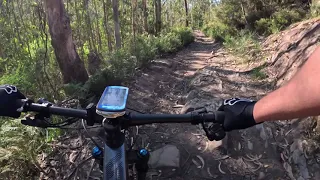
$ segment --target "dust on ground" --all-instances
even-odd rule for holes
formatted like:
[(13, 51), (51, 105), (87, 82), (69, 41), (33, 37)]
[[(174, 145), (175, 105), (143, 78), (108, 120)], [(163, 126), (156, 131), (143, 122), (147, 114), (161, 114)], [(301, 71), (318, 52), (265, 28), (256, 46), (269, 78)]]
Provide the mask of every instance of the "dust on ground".
[[(148, 179), (223, 179), (227, 180), (258, 179), (320, 179), (317, 169), (319, 169), (317, 154), (314, 150), (307, 151), (306, 145), (311, 142), (294, 138), (298, 135), (311, 135), (306, 129), (314, 128), (314, 121), (310, 120), (300, 124), (298, 120), (281, 122), (265, 123), (245, 130), (229, 132), (223, 141), (208, 141), (202, 128), (189, 124), (157, 124), (135, 127), (130, 130), (134, 135), (135, 147), (147, 147), (152, 151), (168, 145), (172, 145), (178, 148), (180, 153), (179, 167), (169, 167), (150, 169)], [(222, 48), (221, 44), (215, 43), (197, 30), (195, 34), (196, 40), (177, 54), (166, 58), (154, 60), (148, 68), (140, 72), (132, 83), (128, 84), (131, 93), (128, 102), (128, 107), (144, 113), (171, 113), (175, 114), (182, 113), (189, 107), (204, 107), (212, 111), (217, 109), (223, 99), (233, 97), (244, 97), (254, 99), (258, 99), (274, 88), (270, 79), (260, 80), (253, 78), (252, 73), (255, 68), (259, 67), (261, 63), (247, 65), (239, 64), (238, 58), (233, 56)], [(80, 130), (69, 140), (56, 142), (57, 155), (45, 164), (40, 164), (40, 168), (45, 169), (46, 178), (51, 172), (53, 179), (100, 179), (97, 168), (93, 160), (86, 160), (89, 156), (92, 145)], [(73, 148), (67, 147), (68, 151), (63, 150), (71, 142)], [(79, 163), (84, 165), (77, 169)], [(93, 174), (87, 175), (93, 169)]]

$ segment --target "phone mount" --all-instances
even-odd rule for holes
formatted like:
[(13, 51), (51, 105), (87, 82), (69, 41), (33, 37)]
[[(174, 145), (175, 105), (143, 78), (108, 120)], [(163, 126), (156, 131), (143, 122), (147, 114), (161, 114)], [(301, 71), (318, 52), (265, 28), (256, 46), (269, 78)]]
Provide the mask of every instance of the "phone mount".
[(108, 118), (112, 119), (120, 117), (124, 115), (125, 115), (126, 112), (125, 111), (117, 112), (105, 112), (97, 110), (96, 109), (96, 113), (104, 117), (104, 118)]

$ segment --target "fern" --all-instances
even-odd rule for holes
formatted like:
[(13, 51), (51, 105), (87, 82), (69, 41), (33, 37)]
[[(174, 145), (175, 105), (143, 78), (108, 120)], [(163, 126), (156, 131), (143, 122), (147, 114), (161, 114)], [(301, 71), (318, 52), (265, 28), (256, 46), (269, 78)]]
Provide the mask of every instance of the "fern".
[(35, 175), (36, 171), (29, 171), (35, 168), (32, 162), (36, 155), (40, 153), (40, 149), (45, 141), (45, 138), (42, 134), (40, 129), (26, 126), (22, 125), (19, 121), (14, 121), (10, 120), (12, 121), (7, 121), (2, 124), (0, 130), (0, 177), (10, 177), (10, 179), (20, 179), (22, 176), (24, 180), (26, 175), (33, 176)]

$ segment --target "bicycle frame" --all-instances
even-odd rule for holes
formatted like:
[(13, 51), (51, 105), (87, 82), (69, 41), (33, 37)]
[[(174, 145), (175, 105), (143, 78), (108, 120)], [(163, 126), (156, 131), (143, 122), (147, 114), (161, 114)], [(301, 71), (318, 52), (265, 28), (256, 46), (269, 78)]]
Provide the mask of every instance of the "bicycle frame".
[(136, 170), (137, 170), (138, 180), (146, 180), (146, 174), (148, 170), (148, 166), (149, 154), (147, 150), (144, 150), (145, 154), (141, 154), (140, 151), (131, 151), (130, 150), (128, 154), (126, 150), (125, 135), (121, 130), (120, 126), (116, 125), (105, 124), (103, 123), (105, 130), (104, 134), (106, 134), (104, 138), (106, 141), (104, 145), (103, 160), (103, 180), (127, 180), (129, 176), (128, 171), (128, 164), (135, 164)]
[(127, 169), (126, 153), (125, 149), (125, 145), (124, 142), (121, 146), (115, 149), (110, 148), (107, 144), (104, 145), (104, 149), (103, 166), (103, 180), (126, 180), (128, 175)]

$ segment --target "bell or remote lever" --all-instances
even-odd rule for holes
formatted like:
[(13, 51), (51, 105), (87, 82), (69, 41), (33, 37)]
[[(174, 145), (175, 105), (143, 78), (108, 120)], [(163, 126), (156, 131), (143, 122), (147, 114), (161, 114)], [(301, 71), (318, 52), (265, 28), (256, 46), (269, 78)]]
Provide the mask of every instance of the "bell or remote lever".
[(148, 150), (147, 150), (143, 148), (144, 149), (140, 149), (139, 151), (139, 155), (143, 157), (147, 156), (149, 154)]
[(92, 150), (92, 155), (94, 158), (99, 157), (102, 153), (102, 152), (96, 145)]

